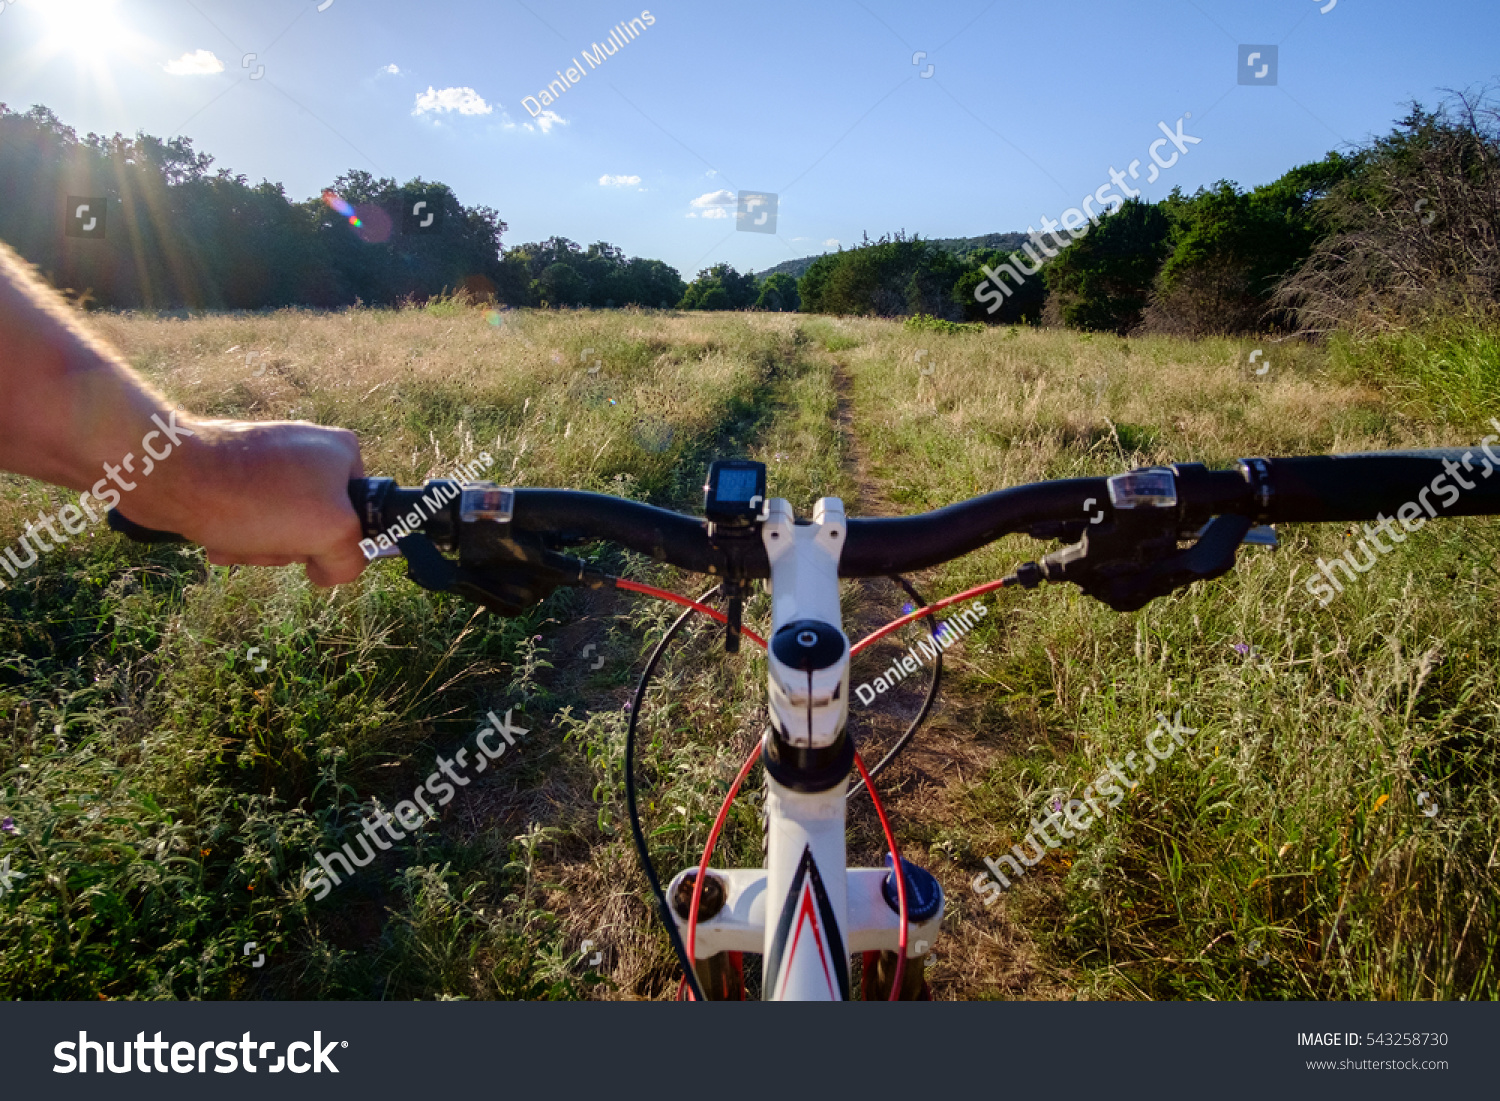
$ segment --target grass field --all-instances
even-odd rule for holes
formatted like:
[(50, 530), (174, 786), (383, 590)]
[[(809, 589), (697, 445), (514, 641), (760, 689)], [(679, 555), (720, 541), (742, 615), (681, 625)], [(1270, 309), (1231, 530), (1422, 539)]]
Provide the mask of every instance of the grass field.
[[(24, 875), (0, 900), (0, 995), (13, 998), (671, 998), (677, 973), (628, 843), (620, 759), (629, 689), (673, 610), (602, 593), (560, 593), (524, 618), (503, 620), (413, 587), (389, 561), (333, 593), (312, 589), (295, 570), (209, 568), (196, 548), (138, 548), (104, 531), (47, 556), (0, 593), (0, 819), (0, 857)], [(1065, 587), (998, 595), (983, 625), (952, 651), (939, 712), (881, 783), (907, 855), (938, 875), (949, 902), (931, 975), (936, 998), (1456, 998), (1500, 995), (1500, 813), (1496, 522), (1476, 518), (1430, 524), (1324, 607), (1303, 587), (1317, 558), (1340, 554), (1350, 533), (1334, 526), (1285, 528), (1280, 551), (1247, 547), (1232, 575), (1121, 616)], [(484, 312), (443, 304), (423, 310), (94, 320), (146, 376), (194, 412), (238, 418), (302, 417), (358, 431), (368, 471), (412, 484), (491, 454), (496, 482), (601, 490), (695, 511), (709, 460), (739, 454), (768, 463), (772, 490), (805, 513), (820, 495), (842, 496), (853, 515), (920, 511), (1021, 481), (1120, 471), (1144, 463), (1475, 443), (1488, 416), (1494, 337), (1267, 348), (1254, 373), (1243, 341), (1130, 340), (1023, 328), (946, 335), (875, 320), (640, 312)], [(696, 859), (724, 790), (763, 726), (763, 661), (723, 655), (718, 632), (698, 625), (669, 657), (642, 720), (647, 833), (665, 876)], [(494, 712), (511, 710), (529, 733), (428, 826), (316, 901), (301, 882), (310, 861), (355, 836), (361, 816), (396, 804)], [(988, 909), (970, 883), (1044, 815), (1180, 710), (1188, 744), (1085, 832), (1054, 849)], [(995, 577), (1050, 549), (1014, 537), (914, 580), (928, 600)], [(0, 474), (0, 547), (62, 493)], [(875, 758), (919, 702), (911, 687), (853, 718), (867, 759)], [(752, 781), (718, 851), (720, 864), (760, 863), (759, 787)], [(888, 620), (906, 598), (892, 584), (847, 584), (850, 624)], [(707, 585), (633, 555), (595, 548), (610, 569), (685, 592)], [(867, 801), (851, 808), (850, 861), (877, 864), (884, 849)], [(770, 614), (764, 595), (746, 609), (752, 623)]]

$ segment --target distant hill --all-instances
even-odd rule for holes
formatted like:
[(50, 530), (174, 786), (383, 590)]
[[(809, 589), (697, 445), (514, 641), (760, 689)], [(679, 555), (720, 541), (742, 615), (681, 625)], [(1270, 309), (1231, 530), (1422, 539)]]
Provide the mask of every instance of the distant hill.
[[(967, 238), (931, 239), (931, 243), (962, 258), (979, 249), (993, 249), (1010, 250), (1019, 249), (1028, 239), (1027, 234), (1012, 232), (1008, 233), (993, 233)], [(799, 280), (818, 256), (814, 255), (786, 261), (763, 271), (755, 273), (757, 279), (763, 280), (772, 274), (785, 273)]]

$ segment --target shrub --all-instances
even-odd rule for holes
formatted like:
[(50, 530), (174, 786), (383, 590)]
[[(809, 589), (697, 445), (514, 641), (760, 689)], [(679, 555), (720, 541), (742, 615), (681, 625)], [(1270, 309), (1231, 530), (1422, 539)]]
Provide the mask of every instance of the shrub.
[(1255, 332), (1277, 320), (1270, 306), (1276, 282), (1306, 260), (1321, 234), (1312, 213), (1317, 202), (1353, 171), (1354, 161), (1335, 152), (1319, 162), (1296, 167), (1273, 183), (1244, 194), (1227, 180), (1184, 200), (1176, 190), (1161, 206), (1172, 222), (1171, 251), (1156, 278), (1152, 298), (1140, 325), (1144, 331), (1192, 336)]
[(1043, 313), (1047, 295), (1045, 279), (1038, 277), (1028, 278), (1017, 287), (1008, 278), (1000, 287), (1011, 290), (997, 303), (995, 299), (996, 291), (982, 291), (982, 284), (995, 285), (985, 268), (996, 269), (1007, 263), (1020, 272), (1032, 271), (1042, 259), (1028, 260), (1026, 254), (1017, 251), (975, 250), (965, 260), (975, 266), (960, 277), (954, 285), (951, 296), (967, 321), (994, 324), (1038, 323)]
[(793, 277), (785, 273), (776, 273), (766, 278), (755, 303), (755, 309), (783, 312), (793, 312), (799, 310), (800, 304), (797, 282)]
[(804, 311), (813, 312), (894, 317), (914, 313), (925, 313), (957, 320), (963, 315), (952, 299), (951, 290), (965, 267), (956, 257), (927, 241), (898, 232), (895, 236), (883, 236), (873, 243), (866, 237), (862, 246), (821, 257), (810, 267), (799, 285)]
[(1320, 207), (1330, 232), (1303, 266), (1277, 289), (1275, 300), (1302, 328), (1323, 333), (1340, 327), (1371, 332), (1421, 324), (1444, 313), (1484, 318), (1500, 314), (1500, 111), (1484, 95), (1464, 93), (1430, 113), (1415, 103), (1396, 131), (1361, 154), (1357, 170), (1335, 187)]
[(750, 273), (741, 274), (729, 264), (718, 264), (701, 271), (682, 297), (679, 307), (685, 309), (720, 310), (748, 310), (756, 301), (757, 287), (755, 276)]
[(953, 334), (984, 332), (986, 327), (980, 323), (960, 323), (924, 314), (917, 314), (906, 318), (903, 327), (908, 331), (916, 332), (931, 331)]
[(1071, 243), (1043, 269), (1049, 295), (1048, 313), (1069, 327), (1125, 335), (1139, 325), (1149, 299), (1151, 285), (1169, 251), (1169, 218), (1159, 207), (1129, 198), (1117, 212), (1102, 220), (1088, 235)]

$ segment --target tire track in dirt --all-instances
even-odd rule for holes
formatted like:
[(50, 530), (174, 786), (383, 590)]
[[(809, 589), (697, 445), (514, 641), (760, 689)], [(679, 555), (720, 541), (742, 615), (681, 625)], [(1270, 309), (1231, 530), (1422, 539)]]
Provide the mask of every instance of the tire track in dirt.
[[(1008, 917), (1005, 901), (987, 911), (970, 885), (987, 853), (969, 852), (961, 839), (970, 833), (965, 794), (1000, 759), (1000, 740), (975, 736), (980, 721), (980, 703), (951, 691), (952, 660), (932, 711), (908, 746), (875, 781), (905, 857), (936, 875), (947, 898), (941, 940), (927, 974), (936, 1000), (1067, 998), (1072, 992), (1038, 967), (1041, 954), (1024, 930)], [(856, 425), (853, 382), (844, 356), (824, 352), (837, 399), (836, 424), (842, 439), (845, 472), (854, 496), (844, 504), (849, 517), (871, 517), (900, 515), (876, 475)], [(869, 768), (885, 755), (918, 712), (930, 679), (924, 675), (893, 689), (868, 708), (850, 697), (850, 729)], [(844, 630), (854, 642), (901, 615), (908, 597), (894, 581), (860, 580), (846, 602)], [(870, 866), (883, 861), (886, 845), (868, 797), (856, 795), (849, 809), (851, 866)], [(882, 643), (853, 661), (850, 686), (870, 680), (920, 634), (914, 626), (900, 633), (903, 643)], [(929, 573), (907, 577), (929, 603), (948, 594), (931, 589)]]
[[(599, 807), (591, 795), (599, 781), (593, 765), (578, 759), (577, 746), (559, 755), (550, 773), (546, 807), (531, 801), (541, 819), (561, 828), (567, 840), (546, 868), (550, 879), (545, 905), (557, 918), (571, 947), (590, 939), (606, 958), (598, 972), (605, 980), (587, 996), (603, 1000), (672, 997), (679, 971), (668, 949), (634, 851), (624, 836), (622, 823), (606, 834), (597, 827)], [(627, 703), (646, 654), (657, 638), (641, 636), (632, 626), (631, 609), (637, 598), (611, 590), (585, 591), (550, 642), (557, 666), (548, 680), (551, 690), (579, 703), (578, 713), (619, 712)], [(790, 358), (768, 364), (760, 397), (762, 404), (715, 429), (711, 444), (679, 459), (705, 472), (709, 458), (746, 452), (779, 416), (778, 377), (788, 369)], [(645, 778), (643, 745), (636, 754), (648, 835), (659, 820), (652, 813), (664, 787)], [(611, 671), (618, 671), (622, 659), (632, 666), (628, 677), (596, 676), (582, 652), (589, 642), (602, 643), (612, 637), (612, 645), (599, 647)], [(696, 596), (712, 583), (711, 578), (684, 575), (664, 586)], [(657, 872), (666, 883), (683, 865), (658, 862)], [(681, 501), (676, 507), (696, 512), (696, 506)], [(789, 358), (796, 350), (790, 346), (782, 351)]]

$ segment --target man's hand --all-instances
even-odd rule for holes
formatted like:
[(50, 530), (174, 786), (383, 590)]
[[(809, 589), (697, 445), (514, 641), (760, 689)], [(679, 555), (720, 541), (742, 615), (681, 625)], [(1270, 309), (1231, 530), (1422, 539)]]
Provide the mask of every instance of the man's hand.
[(196, 420), (184, 414), (130, 370), (21, 259), (0, 242), (0, 468), (91, 494), (105, 502), (120, 496), (119, 512), (139, 525), (177, 533), (208, 548), (211, 563), (277, 566), (303, 563), (312, 582), (327, 587), (356, 579), (367, 563), (358, 546), (361, 526), (347, 495), (347, 481), (364, 475), (358, 442), (351, 432), (298, 422), (257, 423)]
[(331, 586), (355, 580), (368, 563), (358, 544), (362, 533), (358, 517), (348, 499), (348, 481), (365, 476), (357, 438), (349, 431), (298, 422), (250, 422), (179, 420), (194, 435), (121, 500), (118, 511), (139, 525), (177, 533), (206, 548), (211, 564), (273, 566), (305, 563), (308, 577), (315, 585)]

